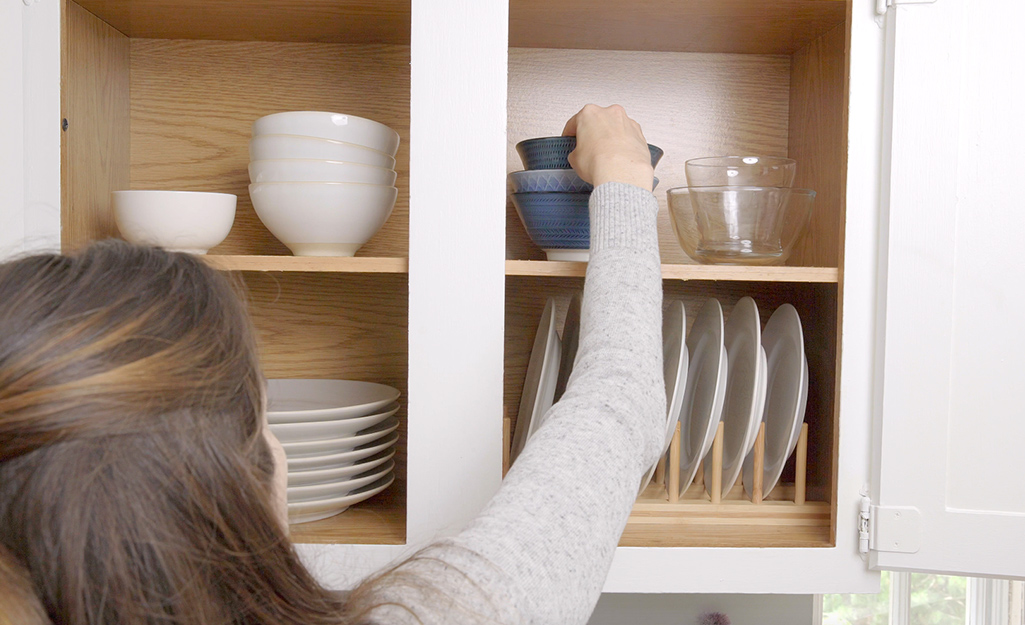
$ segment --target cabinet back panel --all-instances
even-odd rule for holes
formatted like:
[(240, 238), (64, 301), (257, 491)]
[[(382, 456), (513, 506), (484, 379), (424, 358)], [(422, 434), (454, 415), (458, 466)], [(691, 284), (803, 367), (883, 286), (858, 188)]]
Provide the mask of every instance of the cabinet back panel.
[(791, 82), (789, 154), (798, 164), (794, 188), (813, 188), (817, 193), (810, 223), (806, 232), (798, 242), (787, 265), (838, 267), (845, 212), (845, 196), (847, 140), (847, 51), (849, 47), (846, 25), (841, 24), (793, 55)]
[(359, 251), (360, 256), (404, 257), (408, 255), (409, 46), (162, 40), (133, 39), (131, 52), (131, 187), (137, 189), (171, 189), (235, 193), (239, 199), (235, 223), (226, 241), (211, 251), (216, 254), (291, 254), (261, 223), (252, 208), (248, 192), (248, 147), (252, 122), (263, 115), (288, 110), (315, 110), (341, 112), (377, 120), (395, 129), (402, 138), (397, 158), (399, 195), (393, 213), (380, 232)]
[[(648, 142), (663, 148), (666, 152), (655, 171), (660, 181), (656, 194), (660, 204), (659, 229), (663, 263), (693, 264), (673, 235), (666, 206), (666, 189), (686, 185), (684, 161), (701, 156), (742, 153), (787, 156), (790, 95), (790, 58), (785, 56), (572, 50), (509, 49), (508, 135), (507, 158), (509, 172), (524, 169), (514, 145), (522, 139), (560, 134), (566, 121), (588, 102), (602, 105), (621, 104), (643, 128)], [(511, 203), (507, 200), (507, 259), (545, 259), (542, 251), (530, 241)]]
[(69, 123), (62, 135), (61, 158), (61, 246), (66, 252), (83, 246), (94, 240), (117, 236), (117, 229), (109, 208), (111, 191), (129, 187), (129, 39), (73, 2), (65, 1), (62, 6), (61, 106), (63, 118)]
[[(242, 278), (257, 336), (264, 373), (269, 378), (315, 378), (363, 380), (388, 384), (400, 390), (400, 437), (396, 445), (396, 483), (391, 489), (404, 493), (406, 470), (406, 433), (408, 353), (407, 348), (408, 288), (406, 275), (317, 274), (244, 272)], [(394, 498), (385, 498), (376, 503), (374, 498), (365, 504), (372, 509), (379, 505), (394, 512), (398, 508)], [(358, 542), (347, 533), (327, 533), (336, 537), (336, 542)]]

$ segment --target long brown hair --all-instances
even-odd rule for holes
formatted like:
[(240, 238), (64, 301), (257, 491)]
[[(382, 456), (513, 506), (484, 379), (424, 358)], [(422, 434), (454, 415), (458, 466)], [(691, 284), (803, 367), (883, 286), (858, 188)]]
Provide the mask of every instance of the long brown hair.
[[(269, 489), (273, 467), (262, 433), (262, 381), (250, 323), (228, 280), (190, 256), (111, 241), (96, 244), (73, 256), (42, 255), (0, 265), (0, 572), (10, 571), (31, 590), (48, 619), (62, 625), (264, 623), (277, 625), (349, 622), (339, 597), (322, 588), (302, 565), (275, 516)], [(0, 591), (0, 600), (15, 600)]]

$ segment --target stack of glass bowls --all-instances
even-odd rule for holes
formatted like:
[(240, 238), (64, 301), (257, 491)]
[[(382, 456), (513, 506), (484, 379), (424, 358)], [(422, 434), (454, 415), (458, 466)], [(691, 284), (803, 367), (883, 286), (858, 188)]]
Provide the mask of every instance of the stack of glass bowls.
[(675, 233), (684, 251), (697, 262), (709, 264), (759, 265), (782, 264), (789, 256), (796, 242), (807, 226), (815, 196), (815, 190), (791, 188), (796, 172), (796, 161), (787, 158), (758, 156), (724, 156), (692, 159), (685, 162), (688, 187), (670, 189), (667, 194), (671, 221)]
[(397, 196), (395, 158), (399, 143), (399, 133), (379, 122), (345, 114), (309, 111), (293, 111), (269, 115), (254, 121), (250, 144), (249, 189), (255, 212), (267, 228), (297, 256), (351, 256), (381, 228), (391, 214)]
[[(587, 261), (589, 257), (590, 238), (588, 205), (593, 186), (580, 178), (570, 166), (568, 156), (576, 147), (576, 137), (559, 136), (529, 139), (520, 142), (515, 146), (527, 170), (509, 173), (508, 180), (512, 201), (531, 240), (545, 252), (549, 261)], [(662, 149), (649, 144), (652, 166), (656, 166), (663, 154)]]

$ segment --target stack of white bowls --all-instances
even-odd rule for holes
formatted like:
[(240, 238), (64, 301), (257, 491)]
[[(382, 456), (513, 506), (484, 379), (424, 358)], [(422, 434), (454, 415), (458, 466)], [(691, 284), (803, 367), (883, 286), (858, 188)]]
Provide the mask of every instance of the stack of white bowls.
[(250, 146), (250, 194), (255, 211), (265, 226), (297, 256), (351, 256), (381, 228), (391, 214), (397, 196), (395, 158), (399, 143), (399, 134), (382, 123), (350, 115), (308, 111), (294, 111), (269, 115), (254, 121)]
[(339, 514), (352, 505), (370, 498), (386, 489), (394, 479), (395, 444), (398, 439), (398, 390), (386, 385), (367, 382), (343, 380), (282, 379), (268, 381), (268, 421), (271, 430), (281, 442), (287, 456), (288, 474), (287, 494), (289, 522), (294, 524), (315, 521)]

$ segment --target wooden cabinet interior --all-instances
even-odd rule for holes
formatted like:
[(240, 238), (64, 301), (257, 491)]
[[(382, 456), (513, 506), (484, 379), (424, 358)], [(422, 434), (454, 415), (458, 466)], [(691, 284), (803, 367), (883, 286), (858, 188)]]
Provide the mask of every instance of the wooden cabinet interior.
[[(406, 413), (408, 273), (409, 2), (379, 3), (371, 10), (362, 3), (316, 2), (304, 5), (299, 22), (283, 12), (297, 13), (294, 3), (178, 2), (64, 2), (62, 16), (62, 115), (69, 121), (62, 138), (62, 247), (69, 251), (99, 239), (117, 236), (110, 205), (110, 191), (129, 188), (229, 192), (239, 197), (235, 224), (227, 240), (211, 252), (210, 263), (221, 269), (238, 271), (257, 331), (264, 371), (268, 377), (365, 379), (393, 385), (402, 390), (395, 484), (388, 491), (329, 519), (292, 528), (297, 542), (404, 544), (406, 540)], [(251, 123), (260, 116), (283, 110), (338, 110), (380, 121), (396, 129), (403, 138), (397, 158), (399, 198), (386, 226), (352, 259), (297, 259), (262, 226), (252, 209), (247, 188), (248, 143)], [(386, 28), (388, 36), (355, 27), (366, 36), (353, 36), (353, 11)], [(350, 25), (329, 37), (323, 33), (343, 22)]]
[[(691, 322), (707, 297), (718, 297), (727, 315), (739, 298), (750, 294), (759, 305), (763, 325), (780, 303), (794, 303), (802, 317), (809, 365), (807, 506), (775, 501), (756, 506), (731, 498), (721, 504), (686, 500), (671, 510), (641, 497), (621, 542), (622, 546), (827, 547), (835, 544), (837, 449), (836, 383), (843, 276), (843, 226), (845, 217), (848, 33), (850, 3), (843, 0), (700, 0), (631, 4), (603, 1), (564, 0), (556, 4), (527, 0), (511, 0), (510, 21), (507, 171), (523, 169), (514, 144), (521, 139), (559, 134), (566, 119), (586, 103), (622, 104), (644, 129), (648, 141), (667, 150), (658, 168), (659, 230), (666, 301), (683, 299)], [(788, 156), (798, 161), (797, 186), (817, 191), (811, 223), (784, 267), (714, 267), (697, 265), (681, 249), (669, 224), (665, 189), (687, 185), (683, 162), (694, 157), (739, 153)], [(511, 203), (507, 201), (506, 414), (515, 418), (533, 338), (546, 298), (556, 296), (562, 325), (569, 296), (582, 288), (584, 264), (545, 262), (543, 252), (531, 243)], [(782, 482), (794, 482), (794, 458), (789, 459)]]

